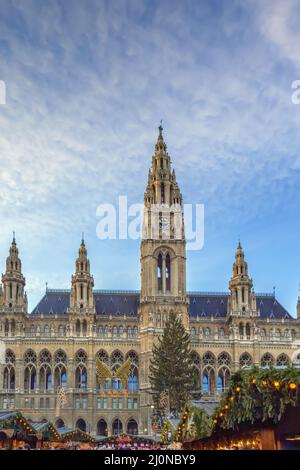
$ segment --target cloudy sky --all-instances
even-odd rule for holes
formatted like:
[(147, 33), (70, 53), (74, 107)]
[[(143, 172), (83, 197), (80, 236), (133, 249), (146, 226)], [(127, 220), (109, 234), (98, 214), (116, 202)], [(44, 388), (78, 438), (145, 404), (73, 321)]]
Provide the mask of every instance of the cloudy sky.
[(202, 250), (188, 252), (187, 275), (188, 290), (223, 291), (227, 289), (237, 242), (240, 236), (256, 292), (272, 292), (274, 285), (280, 301), (294, 314), (300, 277), (299, 215), (300, 151), (300, 106), (292, 103), (292, 82), (300, 78), (300, 0), (214, 0), (128, 0), (1, 0), (0, 19), (0, 79), (6, 83), (6, 105), (0, 105), (0, 265), (3, 272), (12, 233), (15, 229), (26, 278), (30, 307), (34, 306), (44, 291), (46, 280), (51, 288), (68, 288), (83, 230), (96, 286), (101, 289), (139, 289), (139, 241), (100, 241), (96, 235), (96, 208), (103, 203), (115, 203), (120, 195), (127, 195), (130, 203), (142, 202), (159, 121), (163, 119), (165, 137), (185, 202), (205, 204), (205, 242)]

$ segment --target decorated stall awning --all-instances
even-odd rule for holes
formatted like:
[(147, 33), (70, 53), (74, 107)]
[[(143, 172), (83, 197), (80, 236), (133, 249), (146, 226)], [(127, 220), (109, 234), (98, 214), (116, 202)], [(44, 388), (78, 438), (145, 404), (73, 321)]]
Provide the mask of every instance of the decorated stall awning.
[(64, 426), (65, 427), (58, 428), (57, 431), (61, 439), (65, 441), (71, 441), (90, 442), (96, 442), (94, 438), (92, 437), (87, 433), (78, 429), (74, 429)]
[(43, 421), (30, 421), (30, 423), (36, 434), (38, 438), (45, 440), (54, 440), (58, 441), (62, 439), (56, 428), (52, 423), (46, 420), (41, 420)]
[(0, 429), (9, 429), (13, 428), (16, 431), (24, 431), (27, 435), (31, 436), (35, 434), (35, 431), (30, 422), (23, 416), (21, 412), (17, 411), (2, 411), (0, 414)]

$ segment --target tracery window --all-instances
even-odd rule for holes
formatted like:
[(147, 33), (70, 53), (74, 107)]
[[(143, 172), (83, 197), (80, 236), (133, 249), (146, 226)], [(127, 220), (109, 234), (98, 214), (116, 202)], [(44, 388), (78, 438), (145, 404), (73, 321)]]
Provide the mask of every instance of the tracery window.
[(273, 356), (269, 353), (266, 353), (262, 356), (261, 361), (261, 366), (264, 367), (269, 367), (274, 365), (274, 360)]
[[(122, 353), (119, 351), (117, 350), (113, 352), (111, 356), (111, 367), (113, 371), (116, 371), (124, 362), (124, 357)], [(112, 381), (112, 388), (117, 390), (122, 388), (122, 383), (120, 379), (118, 378), (113, 378)]]
[(87, 362), (87, 356), (86, 352), (81, 349), (82, 350), (77, 351), (76, 355), (75, 356), (75, 360), (76, 364), (83, 363), (81, 364), (86, 364)]
[(54, 370), (54, 385), (56, 388), (65, 387), (67, 383), (67, 368), (66, 370), (67, 362), (67, 356), (65, 352), (61, 350), (57, 350), (54, 356), (55, 369)]
[(286, 354), (282, 353), (277, 357), (276, 364), (278, 366), (284, 367), (288, 367), (290, 364), (290, 360), (288, 356)]
[(210, 352), (208, 352), (203, 355), (203, 359), (202, 359), (204, 367), (206, 365), (208, 365), (215, 366), (216, 362), (214, 355)]
[(239, 365), (240, 363), (240, 368), (251, 367), (253, 365), (253, 361), (251, 355), (249, 353), (245, 352), (240, 357)]
[(5, 389), (14, 390), (15, 388), (15, 355), (12, 350), (8, 350), (6, 351), (5, 360), (5, 366), (3, 372), (3, 388)]
[(99, 357), (100, 361), (101, 361), (107, 365), (109, 365), (109, 357), (107, 352), (103, 350), (99, 350), (101, 351), (98, 351), (97, 356)]
[(35, 389), (36, 387), (36, 368), (37, 358), (35, 352), (32, 350), (27, 350), (24, 356), (25, 371), (24, 372), (24, 387), (25, 391), (30, 391)]
[(134, 351), (133, 350), (129, 351), (126, 355), (126, 359), (129, 358), (130, 358), (131, 362), (135, 365), (138, 365), (139, 363), (138, 354)]
[(86, 389), (87, 385), (87, 369), (85, 365), (81, 363), (76, 367), (75, 376), (75, 387), (78, 389)]
[(217, 361), (218, 367), (223, 366), (225, 365), (229, 367), (231, 366), (231, 359), (228, 353), (224, 352), (223, 352), (219, 354)]

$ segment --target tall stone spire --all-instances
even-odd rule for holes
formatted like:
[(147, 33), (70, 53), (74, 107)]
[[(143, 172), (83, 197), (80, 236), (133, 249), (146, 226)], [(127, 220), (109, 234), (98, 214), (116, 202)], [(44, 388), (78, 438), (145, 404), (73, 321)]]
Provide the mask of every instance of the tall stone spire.
[(182, 203), (182, 197), (176, 179), (175, 172), (171, 170), (171, 160), (169, 155), (167, 152), (167, 146), (164, 140), (162, 130), (163, 132), (163, 128), (160, 124), (159, 128), (159, 132), (155, 148), (155, 153), (152, 158), (152, 162), (148, 177), (148, 182), (144, 198), (145, 202), (145, 205), (149, 206), (151, 204), (164, 204), (169, 205)]
[(70, 303), (70, 308), (83, 309), (94, 309), (94, 303), (93, 290), (94, 282), (93, 277), (90, 273), (90, 263), (88, 259), (84, 239), (82, 234), (82, 240), (79, 249), (78, 257), (75, 264), (75, 273), (72, 277), (72, 283)]
[(239, 316), (240, 315), (246, 316), (252, 314), (256, 309), (256, 302), (254, 293), (252, 292), (253, 284), (252, 280), (248, 274), (248, 266), (245, 260), (244, 252), (241, 244), (239, 240), (235, 255), (235, 261), (233, 264), (232, 276), (229, 282), (229, 287), (231, 295), (230, 298), (230, 314)]
[(184, 306), (186, 301), (185, 252), (185, 242), (182, 203), (182, 197), (176, 179), (175, 171), (171, 167), (171, 159), (167, 151), (167, 146), (164, 140), (162, 125), (159, 125), (157, 141), (155, 145), (155, 152), (152, 158), (144, 199), (143, 239), (141, 246), (141, 269), (142, 273), (141, 286), (141, 292), (142, 298), (151, 296), (170, 297), (176, 297), (182, 299)]
[(6, 260), (6, 272), (2, 275), (3, 291), (3, 300), (2, 302), (4, 306), (12, 308), (17, 307), (22, 307), (27, 309), (27, 297), (24, 291), (25, 283), (25, 278), (22, 273), (22, 265), (20, 260), (17, 246), (15, 237), (15, 233), (13, 233), (13, 239), (9, 251), (9, 255)]

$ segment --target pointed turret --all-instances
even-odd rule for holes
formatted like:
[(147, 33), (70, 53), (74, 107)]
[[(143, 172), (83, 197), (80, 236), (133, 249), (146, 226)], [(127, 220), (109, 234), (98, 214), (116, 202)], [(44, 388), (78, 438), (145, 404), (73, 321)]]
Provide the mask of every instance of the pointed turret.
[(229, 283), (229, 288), (231, 293), (230, 298), (230, 310), (229, 314), (234, 315), (252, 315), (256, 310), (256, 301), (254, 292), (252, 291), (253, 285), (252, 279), (248, 276), (248, 266), (245, 260), (244, 252), (241, 244), (239, 240), (235, 255), (235, 261), (233, 264), (232, 276)]
[(22, 266), (18, 251), (14, 232), (13, 234), (13, 239), (9, 251), (9, 255), (6, 260), (6, 270), (2, 277), (3, 288), (2, 301), (3, 306), (11, 308), (18, 307), (23, 307), (26, 311), (27, 307), (27, 298), (24, 291), (25, 283), (25, 279), (22, 273)]
[(151, 204), (164, 204), (169, 205), (182, 203), (182, 197), (179, 188), (177, 184), (174, 170), (171, 172), (171, 160), (169, 155), (167, 152), (167, 146), (164, 140), (162, 132), (163, 128), (160, 124), (158, 138), (155, 147), (155, 153), (152, 158), (152, 164), (149, 171), (147, 188), (145, 194), (145, 203), (148, 207)]
[(70, 305), (71, 308), (88, 309), (94, 309), (94, 304), (93, 290), (94, 282), (93, 277), (90, 273), (90, 264), (89, 260), (87, 256), (87, 252), (83, 236), (79, 249), (78, 257), (75, 264), (75, 273), (72, 277), (72, 283)]

